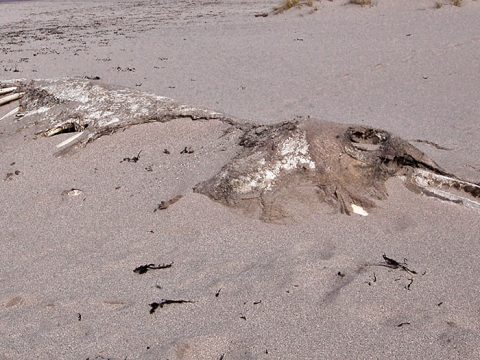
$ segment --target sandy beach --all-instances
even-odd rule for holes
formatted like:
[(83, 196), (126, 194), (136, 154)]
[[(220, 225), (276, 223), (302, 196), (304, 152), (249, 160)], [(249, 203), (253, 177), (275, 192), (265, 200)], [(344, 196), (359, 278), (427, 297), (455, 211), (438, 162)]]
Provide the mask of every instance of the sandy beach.
[[(39, 135), (37, 125), (12, 115), (0, 121), (0, 291), (0, 359), (458, 359), (480, 359), (480, 211), (409, 190), (399, 176), (386, 180), (387, 197), (368, 209), (368, 216), (344, 215), (326, 203), (312, 202), (308, 194), (287, 204), (290, 211), (285, 221), (271, 222), (192, 190), (220, 173), (241, 152), (240, 131), (220, 119), (202, 120), (186, 117), (125, 127), (59, 157), (57, 145), (73, 136), (68, 132), (49, 137)], [(413, 145), (450, 174), (478, 185), (480, 178), (480, 1), (464, 0), (460, 6), (436, 5), (435, 1), (378, 1), (372, 8), (336, 1), (319, 1), (315, 12), (309, 7), (271, 14), (278, 1), (187, 1), (161, 0), (117, 1), (0, 1), (0, 83), (15, 79), (85, 79), (174, 99), (191, 107), (217, 111), (250, 124), (271, 125), (295, 119), (381, 128)], [(14, 101), (0, 108), (0, 119), (18, 105)], [(390, 266), (384, 255), (402, 266)], [(151, 263), (153, 268), (133, 271)]]

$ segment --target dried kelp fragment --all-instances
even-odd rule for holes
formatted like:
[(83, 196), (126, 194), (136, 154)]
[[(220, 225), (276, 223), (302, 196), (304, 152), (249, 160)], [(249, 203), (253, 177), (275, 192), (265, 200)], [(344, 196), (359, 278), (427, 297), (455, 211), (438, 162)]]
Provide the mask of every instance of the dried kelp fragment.
[(131, 157), (127, 157), (123, 158), (123, 160), (119, 162), (121, 163), (124, 162), (130, 162), (137, 163), (139, 161), (141, 152), (143, 151), (141, 149), (137, 155), (130, 158)]
[(167, 299), (163, 299), (159, 302), (154, 302), (148, 305), (151, 307), (150, 312), (150, 314), (154, 314), (158, 307), (163, 308), (165, 305), (174, 304), (190, 303), (194, 303), (194, 301), (188, 300), (175, 300)]
[(144, 274), (145, 273), (149, 270), (164, 269), (170, 268), (173, 266), (173, 262), (169, 264), (154, 265), (156, 264), (148, 264), (142, 265), (134, 269), (133, 272), (140, 274)]
[(194, 151), (192, 147), (188, 146), (189, 147), (184, 147), (184, 149), (179, 153), (182, 154), (190, 154), (194, 153)]
[(393, 269), (400, 269), (410, 274), (415, 275), (418, 273), (416, 271), (409, 268), (408, 267), (406, 261), (408, 260), (404, 259), (402, 263), (392, 258), (390, 258), (384, 254), (382, 256), (384, 260), (384, 263), (372, 264), (375, 266), (382, 266)]

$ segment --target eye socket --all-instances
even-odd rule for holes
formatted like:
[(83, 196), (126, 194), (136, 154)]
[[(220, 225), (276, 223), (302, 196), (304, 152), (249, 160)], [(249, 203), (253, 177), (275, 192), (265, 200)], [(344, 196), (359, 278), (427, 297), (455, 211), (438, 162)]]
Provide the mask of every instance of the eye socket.
[(389, 134), (386, 132), (381, 130), (369, 128), (359, 127), (349, 127), (346, 132), (347, 139), (354, 143), (370, 144), (375, 145), (382, 144), (386, 142), (389, 138)]

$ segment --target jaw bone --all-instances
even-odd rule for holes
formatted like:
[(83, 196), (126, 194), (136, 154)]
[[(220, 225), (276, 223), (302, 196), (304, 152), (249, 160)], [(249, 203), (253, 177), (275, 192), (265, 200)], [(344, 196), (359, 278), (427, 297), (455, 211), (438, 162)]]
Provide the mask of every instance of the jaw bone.
[(453, 202), (475, 209), (480, 210), (480, 186), (476, 184), (462, 180), (452, 176), (442, 175), (431, 172), (421, 169), (415, 169), (410, 181), (413, 181), (415, 185), (419, 187), (423, 193), (429, 196), (436, 197), (442, 200)]
[(79, 146), (83, 146), (99, 137), (133, 125), (151, 122), (164, 122), (185, 118), (201, 121), (221, 121), (238, 133), (238, 153), (212, 178), (196, 185), (194, 191), (232, 208), (237, 208), (269, 222), (282, 221), (289, 213), (290, 205), (295, 202), (307, 203), (316, 202), (330, 204), (340, 212), (365, 216), (378, 200), (386, 199), (387, 194), (385, 182), (391, 177), (404, 178), (407, 188), (430, 196), (480, 209), (480, 186), (457, 178), (439, 167), (435, 162), (409, 143), (382, 130), (359, 126), (352, 126), (316, 121), (289, 122), (272, 125), (257, 125), (232, 118), (220, 113), (179, 104), (170, 99), (130, 89), (109, 86), (80, 79), (13, 81), (10, 87), (24, 94), (20, 101), (20, 110), (24, 115), (21, 122), (25, 127), (34, 124), (42, 135), (49, 136), (70, 132), (73, 136), (57, 145), (62, 155)]

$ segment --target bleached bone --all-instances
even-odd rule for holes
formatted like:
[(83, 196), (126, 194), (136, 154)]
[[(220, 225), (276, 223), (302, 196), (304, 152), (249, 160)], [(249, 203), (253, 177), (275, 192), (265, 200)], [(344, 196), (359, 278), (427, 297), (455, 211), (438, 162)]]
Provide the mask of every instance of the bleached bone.
[(76, 121), (72, 119), (69, 120), (63, 123), (59, 124), (55, 127), (45, 132), (44, 133), (45, 136), (50, 137), (61, 133), (70, 132), (78, 132), (83, 130), (84, 128), (83, 124), (81, 124), (78, 120)]
[(31, 124), (37, 128), (39, 133), (51, 136), (65, 131), (58, 130), (58, 126), (64, 126), (67, 121), (74, 126), (76, 131), (82, 131), (85, 127), (89, 129), (88, 137), (83, 137), (77, 142), (72, 142), (70, 146), (77, 145), (81, 146), (102, 136), (133, 125), (151, 122), (167, 122), (175, 119), (186, 118), (193, 120), (210, 120), (215, 119), (231, 125), (236, 125), (235, 120), (217, 112), (180, 104), (169, 98), (146, 93), (133, 89), (108, 85), (83, 79), (61, 79), (59, 80), (11, 80), (7, 83), (11, 86), (15, 85), (19, 91), (25, 94), (21, 101), (20, 110), (24, 115), (25, 125)]
[(16, 91), (17, 87), (9, 87), (7, 88), (0, 88), (0, 95), (8, 94), (12, 92)]
[(462, 180), (449, 176), (436, 174), (432, 172), (422, 169), (415, 169), (412, 178), (413, 182), (427, 195), (436, 197), (442, 200), (458, 203), (474, 209), (480, 210), (480, 201), (476, 200), (476, 199), (480, 198), (480, 186), (476, 184)]
[(1, 106), (16, 100), (21, 99), (24, 94), (25, 93), (18, 93), (10, 95), (0, 98), (0, 106)]
[(354, 213), (365, 217), (368, 216), (368, 212), (362, 207), (352, 203), (351, 205), (352, 209), (353, 214)]
[(6, 114), (1, 118), (0, 117), (0, 121), (9, 117), (16, 114), (19, 110), (19, 107), (17, 107), (15, 108)]
[(63, 129), (61, 127), (58, 127), (51, 129), (46, 132), (45, 135), (45, 136), (50, 137), (58, 134), (62, 132)]
[(56, 145), (57, 148), (61, 148), (65, 146), (70, 144), (79, 138), (85, 133), (83, 132), (81, 132), (74, 135), (62, 142)]

